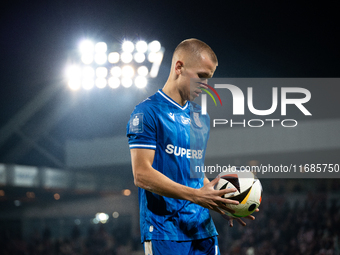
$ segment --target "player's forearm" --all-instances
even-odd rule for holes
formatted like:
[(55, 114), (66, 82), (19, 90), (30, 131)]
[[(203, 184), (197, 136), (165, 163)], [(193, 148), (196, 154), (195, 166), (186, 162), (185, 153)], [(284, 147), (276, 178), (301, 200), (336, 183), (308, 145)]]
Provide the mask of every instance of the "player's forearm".
[(144, 189), (162, 196), (170, 197), (171, 198), (182, 199), (186, 200), (193, 201), (196, 194), (197, 189), (196, 189), (182, 185), (173, 181), (158, 171), (152, 168), (147, 169), (135, 169), (134, 174), (135, 185), (139, 187)]

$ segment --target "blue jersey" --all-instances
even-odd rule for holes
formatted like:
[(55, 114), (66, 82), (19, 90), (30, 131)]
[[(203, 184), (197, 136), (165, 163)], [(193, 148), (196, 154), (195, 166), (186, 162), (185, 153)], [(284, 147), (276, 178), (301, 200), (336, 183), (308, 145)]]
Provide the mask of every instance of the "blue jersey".
[[(172, 180), (183, 185), (197, 189), (203, 187), (204, 173), (195, 173), (195, 166), (203, 166), (209, 132), (210, 122), (208, 115), (201, 115), (201, 109), (199, 105), (188, 101), (184, 106), (178, 104), (160, 90), (155, 94), (136, 106), (131, 116), (127, 128), (130, 149), (137, 148), (152, 149), (156, 151), (152, 167)], [(169, 240), (182, 241), (206, 238), (217, 235), (215, 227), (208, 210), (187, 200), (168, 198), (139, 188), (140, 222), (142, 241), (151, 240)]]

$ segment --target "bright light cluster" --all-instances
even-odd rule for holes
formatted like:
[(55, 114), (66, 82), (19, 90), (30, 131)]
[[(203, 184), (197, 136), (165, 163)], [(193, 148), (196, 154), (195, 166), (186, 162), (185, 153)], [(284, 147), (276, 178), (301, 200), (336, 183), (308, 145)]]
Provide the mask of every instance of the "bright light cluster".
[(101, 212), (102, 213), (98, 213), (96, 214), (94, 220), (93, 218), (93, 223), (96, 224), (100, 223), (104, 224), (108, 221), (109, 217), (109, 215), (105, 213)]
[(139, 41), (135, 43), (128, 41), (124, 41), (121, 46), (121, 50), (116, 49), (111, 51), (105, 42), (94, 43), (88, 40), (84, 40), (79, 47), (80, 58), (75, 64), (68, 66), (66, 74), (69, 88), (73, 90), (77, 90), (81, 88), (89, 90), (95, 87), (102, 89), (108, 87), (115, 89), (121, 86), (128, 88), (134, 84), (137, 88), (143, 88), (147, 86), (148, 78), (156, 78), (163, 58), (164, 49), (161, 46), (160, 42), (154, 41), (148, 43), (144, 41)]
[[(92, 223), (95, 224), (99, 224), (99, 223), (103, 224), (107, 223), (110, 217), (107, 213), (102, 212), (98, 212), (92, 220)], [(115, 219), (117, 219), (119, 217), (119, 213), (116, 211), (115, 210), (112, 214), (112, 218)], [(78, 219), (76, 219), (75, 222), (75, 224), (80, 225), (81, 223), (82, 222)]]

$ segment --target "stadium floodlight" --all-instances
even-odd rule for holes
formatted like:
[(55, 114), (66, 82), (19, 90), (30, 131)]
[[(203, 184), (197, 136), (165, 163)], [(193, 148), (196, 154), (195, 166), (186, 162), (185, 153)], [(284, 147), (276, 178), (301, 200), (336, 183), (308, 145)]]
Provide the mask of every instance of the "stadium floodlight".
[(67, 67), (66, 71), (66, 75), (68, 79), (68, 85), (71, 90), (78, 90), (81, 86), (81, 69), (79, 66), (75, 65), (70, 65), (72, 66)]
[(106, 53), (107, 49), (107, 44), (104, 42), (98, 42), (95, 46), (95, 51), (98, 53)]
[(128, 65), (127, 65), (123, 67), (122, 70), (122, 76), (125, 78), (132, 78), (134, 75), (134, 70), (132, 66)]
[(128, 88), (132, 86), (133, 82), (131, 78), (125, 77), (121, 79), (121, 83), (123, 87), (124, 86), (126, 88)]
[(96, 55), (95, 53), (95, 58), (94, 58), (96, 63), (99, 65), (102, 65), (106, 63), (107, 59), (107, 55), (104, 53), (97, 53)]
[(136, 87), (141, 88), (142, 88), (146, 87), (147, 83), (147, 80), (145, 76), (137, 76), (135, 79), (135, 83)]
[(68, 85), (70, 89), (75, 91), (80, 89), (81, 85), (81, 83), (79, 79), (73, 79), (75, 80), (70, 79), (68, 82)]
[(155, 40), (156, 41), (151, 41), (153, 42), (149, 43), (148, 47), (150, 52), (157, 52), (161, 50), (161, 45), (159, 41)]
[(109, 52), (108, 59), (109, 63), (115, 64), (119, 62), (120, 56), (121, 55), (117, 52), (111, 52), (110, 54)]
[(82, 62), (87, 65), (90, 65), (93, 61), (94, 59), (93, 54), (89, 53), (91, 54), (83, 54), (81, 57)]
[(96, 76), (99, 78), (103, 78), (107, 77), (108, 73), (108, 71), (106, 67), (98, 67), (96, 70)]
[(89, 90), (93, 88), (94, 86), (94, 79), (92, 78), (86, 78), (82, 80), (82, 86), (85, 90)]
[(150, 77), (154, 78), (157, 77), (158, 73), (163, 57), (163, 52), (159, 51), (161, 52), (157, 52), (155, 57), (154, 62), (150, 71)]
[(82, 71), (82, 77), (85, 78), (94, 78), (95, 74), (95, 71), (93, 67), (89, 66), (85, 66)]
[(108, 80), (108, 84), (111, 88), (115, 89), (119, 87), (120, 85), (120, 79), (117, 77), (110, 77)]
[(154, 63), (156, 59), (156, 54), (158, 54), (154, 52), (150, 52), (148, 55), (148, 60), (150, 63)]
[(131, 62), (133, 58), (132, 54), (128, 52), (123, 52), (121, 55), (121, 59), (123, 63), (127, 64)]
[(81, 77), (81, 67), (77, 65), (71, 65), (66, 68), (66, 75), (68, 79), (80, 79)]
[(144, 53), (138, 52), (134, 54), (134, 59), (137, 63), (141, 63), (144, 62), (145, 58), (145, 57)]
[(153, 61), (160, 65), (162, 61), (164, 53), (163, 55), (163, 52), (159, 51), (161, 52), (157, 52), (156, 54), (155, 61)]
[(101, 88), (105, 88), (107, 84), (107, 80), (104, 78), (97, 78), (95, 81), (95, 83), (96, 87)]
[(124, 41), (122, 45), (122, 49), (125, 53), (126, 52), (132, 53), (134, 50), (134, 44), (130, 41)]
[(121, 44), (121, 48), (114, 44), (107, 44), (104, 42), (93, 42), (89, 40), (84, 40), (79, 45), (79, 49), (78, 53), (74, 55), (79, 59), (71, 61), (79, 66), (70, 67), (67, 73), (67, 84), (71, 90), (77, 90), (83, 88), (89, 90), (95, 86), (99, 88), (111, 87), (112, 88), (117, 88), (121, 85), (128, 88), (134, 84), (139, 88), (146, 87), (149, 78), (155, 78), (158, 74), (159, 69), (163, 58), (164, 50), (159, 41), (155, 40), (149, 43), (143, 40), (135, 42), (126, 40)]
[(144, 41), (138, 41), (136, 44), (136, 48), (137, 52), (144, 53), (146, 52), (148, 48), (148, 44)]
[(147, 76), (148, 74), (148, 68), (145, 66), (140, 66), (137, 70), (138, 75), (143, 76)]
[(94, 50), (94, 46), (93, 42), (92, 42), (88, 40), (85, 40), (80, 43), (79, 49), (81, 53), (86, 55), (87, 54), (93, 54)]
[(116, 67), (111, 68), (110, 72), (113, 77), (120, 77), (122, 73), (122, 71), (120, 67), (118, 66), (114, 66)]

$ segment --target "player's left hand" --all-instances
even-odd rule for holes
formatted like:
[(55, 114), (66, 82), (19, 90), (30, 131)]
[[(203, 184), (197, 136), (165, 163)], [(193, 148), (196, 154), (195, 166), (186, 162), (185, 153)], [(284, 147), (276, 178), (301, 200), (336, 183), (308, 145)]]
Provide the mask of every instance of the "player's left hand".
[[(243, 226), (246, 226), (246, 223), (240, 218), (232, 217), (225, 214), (223, 214), (222, 217), (227, 220), (229, 221), (229, 226), (232, 227), (233, 227), (233, 220), (235, 220), (240, 224)], [(255, 217), (253, 215), (249, 215), (245, 217), (244, 218), (252, 220), (255, 220)], [(256, 212), (260, 211), (259, 210), (258, 207), (255, 211)]]

